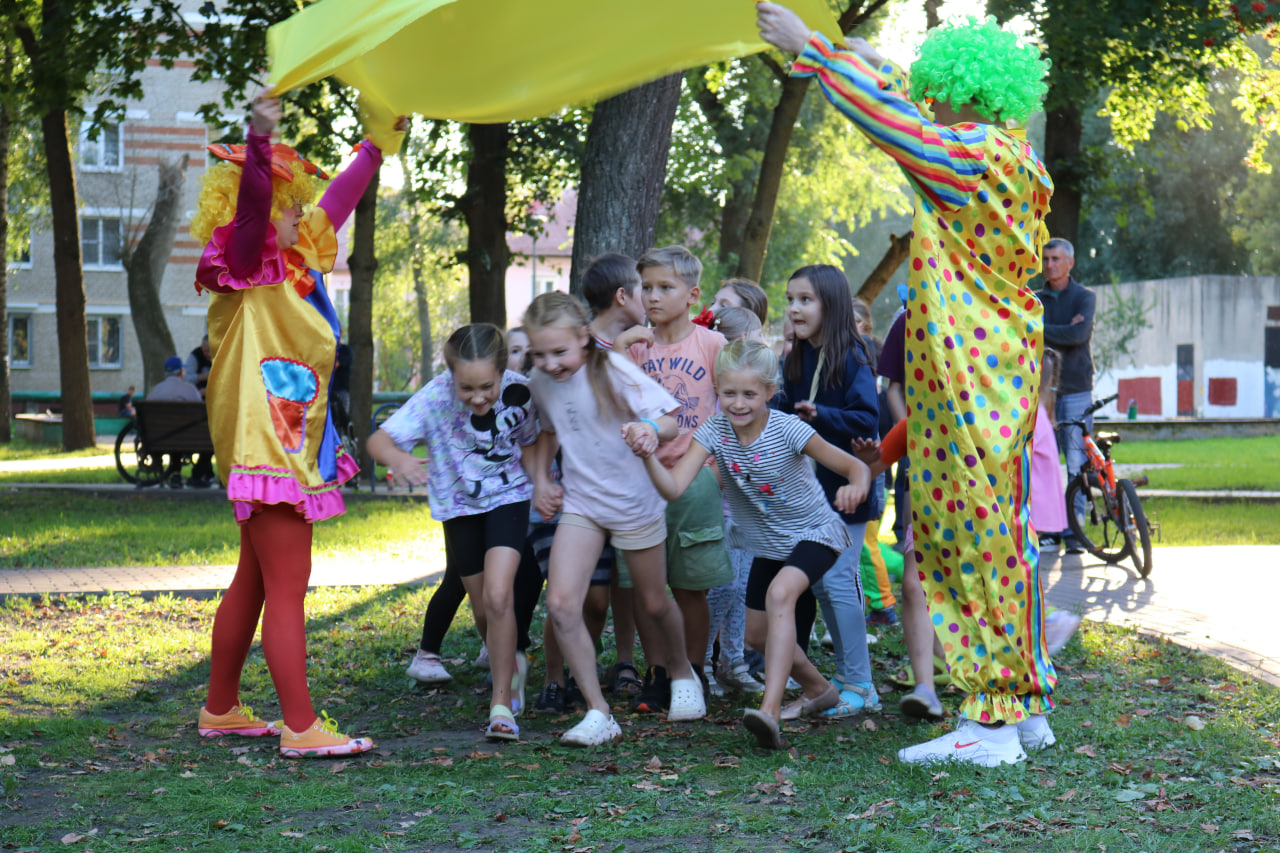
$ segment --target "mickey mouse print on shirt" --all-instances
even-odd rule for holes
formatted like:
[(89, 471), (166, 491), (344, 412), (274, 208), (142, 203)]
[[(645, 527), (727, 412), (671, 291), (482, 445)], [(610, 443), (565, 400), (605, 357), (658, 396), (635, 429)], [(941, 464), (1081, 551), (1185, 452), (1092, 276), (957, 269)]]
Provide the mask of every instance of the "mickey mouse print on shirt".
[(530, 498), (533, 486), (522, 466), (518, 448), (534, 443), (539, 433), (538, 416), (525, 377), (515, 371), (505, 371), (498, 400), (487, 414), (476, 415), (457, 398), (451, 373), (445, 372), (426, 384), (381, 427), (403, 451), (425, 442), (429, 459), (428, 492), (433, 519), (445, 519), (484, 512), (496, 506)]

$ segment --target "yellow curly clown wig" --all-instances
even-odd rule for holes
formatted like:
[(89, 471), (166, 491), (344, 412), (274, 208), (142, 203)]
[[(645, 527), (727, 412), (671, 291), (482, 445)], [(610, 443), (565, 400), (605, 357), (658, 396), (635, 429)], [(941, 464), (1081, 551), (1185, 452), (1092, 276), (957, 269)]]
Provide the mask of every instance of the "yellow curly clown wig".
[(930, 32), (910, 69), (912, 100), (920, 101), (927, 97), (947, 103), (954, 109), (968, 105), (989, 121), (1002, 122), (1012, 120), (1022, 123), (1039, 108), (1047, 89), (1044, 79), (1050, 65), (1035, 46), (1025, 42), (1014, 33), (1002, 30), (992, 16), (981, 22), (971, 17), (966, 20), (944, 23)]
[[(217, 144), (209, 146), (209, 151), (223, 160), (208, 169), (202, 180), (197, 209), (189, 225), (190, 234), (202, 244), (206, 244), (215, 229), (231, 222), (234, 217), (244, 157), (244, 146), (229, 146)], [(314, 201), (327, 175), (312, 164), (302, 159), (289, 147), (278, 144), (273, 146), (271, 220), (279, 220), (282, 211), (296, 205), (305, 207)], [(291, 179), (284, 177), (286, 173), (291, 175)]]

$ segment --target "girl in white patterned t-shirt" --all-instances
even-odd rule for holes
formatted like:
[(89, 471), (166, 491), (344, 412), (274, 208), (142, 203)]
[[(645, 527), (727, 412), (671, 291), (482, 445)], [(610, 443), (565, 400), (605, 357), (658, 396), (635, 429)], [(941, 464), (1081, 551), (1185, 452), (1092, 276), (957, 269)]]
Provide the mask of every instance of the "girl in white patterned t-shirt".
[[(754, 554), (747, 590), (747, 642), (766, 651), (766, 683), (760, 710), (746, 710), (743, 723), (764, 748), (781, 748), (780, 719), (822, 711), (838, 702), (838, 691), (814, 667), (796, 641), (794, 614), (796, 600), (831, 567), (850, 542), (846, 527), (826, 499), (806, 456), (849, 480), (836, 494), (835, 507), (845, 512), (857, 507), (871, 486), (868, 466), (827, 442), (798, 417), (767, 408), (776, 389), (777, 358), (764, 343), (744, 340), (725, 345), (714, 364), (720, 411), (700, 426), (686, 455), (669, 472), (653, 455), (646, 458), (646, 469), (661, 495), (671, 501), (683, 493), (710, 455), (715, 455), (735, 521), (728, 544)], [(781, 705), (788, 673), (802, 685), (803, 696), (784, 711)]]

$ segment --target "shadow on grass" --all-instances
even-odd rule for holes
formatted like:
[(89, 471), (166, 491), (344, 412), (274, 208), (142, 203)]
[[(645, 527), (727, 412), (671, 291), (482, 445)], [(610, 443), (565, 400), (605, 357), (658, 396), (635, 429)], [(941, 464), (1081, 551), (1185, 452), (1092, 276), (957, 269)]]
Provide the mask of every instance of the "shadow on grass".
[[(380, 742), (375, 754), (345, 761), (294, 762), (277, 759), (272, 742), (197, 739), (193, 725), (208, 673), (203, 645), (212, 609), (208, 602), (69, 602), (67, 611), (49, 614), (44, 649), (78, 678), (77, 686), (37, 705), (26, 685), (8, 692), (16, 701), (0, 705), (0, 742), (13, 758), (5, 838), (24, 849), (54, 849), (67, 832), (93, 838), (93, 849), (310, 850), (910, 850), (1078, 850), (1083, 849), (1260, 850), (1278, 841), (1277, 691), (1242, 678), (1213, 659), (1105, 626), (1088, 626), (1060, 657), (1058, 745), (1013, 768), (910, 768), (892, 760), (897, 748), (942, 733), (943, 727), (908, 724), (892, 713), (896, 696), (885, 694), (887, 713), (866, 718), (789, 725), (790, 751), (767, 753), (754, 748), (737, 725), (746, 696), (714, 701), (708, 721), (669, 725), (653, 717), (620, 715), (625, 740), (601, 749), (576, 752), (559, 747), (554, 736), (572, 720), (521, 717), (523, 742), (499, 746), (479, 744), (487, 697), (480, 672), (465, 663), (479, 647), (463, 613), (444, 647), (455, 681), (433, 691), (417, 687), (403, 673), (429, 592), (427, 588), (317, 592), (309, 628), (313, 695), (350, 731), (366, 731)], [(193, 647), (189, 660), (154, 677), (139, 668), (124, 687), (93, 697), (92, 639), (68, 650), (64, 643), (96, 636), (111, 640), (170, 634), (172, 648)], [(3, 679), (20, 674), (21, 657), (40, 648), (25, 635), (33, 621), (11, 606), (0, 612)], [(244, 697), (269, 714), (270, 683), (256, 648), (246, 669)], [(882, 629), (873, 653), (877, 683), (901, 665), (898, 631)], [(104, 666), (135, 667), (127, 649), (105, 649)], [(820, 666), (829, 670), (831, 658), (815, 650)], [(49, 647), (60, 627), (68, 638)]]

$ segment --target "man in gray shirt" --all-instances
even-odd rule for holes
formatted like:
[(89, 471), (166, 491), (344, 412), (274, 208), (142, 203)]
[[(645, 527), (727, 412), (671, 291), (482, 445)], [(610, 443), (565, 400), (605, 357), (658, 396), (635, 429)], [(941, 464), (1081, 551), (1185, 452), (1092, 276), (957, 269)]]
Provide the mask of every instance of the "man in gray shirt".
[[(1045, 286), (1038, 294), (1044, 308), (1044, 344), (1058, 351), (1062, 357), (1054, 416), (1058, 444), (1065, 454), (1069, 475), (1074, 475), (1086, 462), (1082, 433), (1079, 427), (1063, 425), (1067, 421), (1085, 420), (1092, 431), (1092, 416), (1085, 417), (1084, 412), (1092, 401), (1094, 371), (1090, 346), (1095, 314), (1095, 294), (1083, 286), (1071, 275), (1074, 265), (1074, 248), (1068, 240), (1056, 238), (1047, 241), (1042, 252), (1042, 268)], [(1063, 540), (1067, 553), (1083, 554), (1083, 548), (1068, 531), (1063, 531)], [(1079, 515), (1085, 511), (1081, 494), (1076, 507), (1067, 508)]]
[[(166, 359), (164, 366), (166, 378), (154, 386), (146, 396), (147, 401), (181, 401), (203, 403), (203, 398), (195, 385), (186, 381), (184, 364), (180, 357), (174, 355)], [(170, 454), (166, 477), (171, 488), (180, 489), (183, 485), (181, 473), (182, 460), (179, 455)]]

